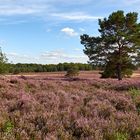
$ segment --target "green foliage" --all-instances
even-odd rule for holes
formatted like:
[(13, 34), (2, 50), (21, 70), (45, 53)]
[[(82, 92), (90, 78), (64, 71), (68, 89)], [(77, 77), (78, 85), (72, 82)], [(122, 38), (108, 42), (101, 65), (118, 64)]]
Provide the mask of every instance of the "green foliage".
[[(104, 71), (104, 72), (100, 74), (102, 74), (102, 78), (106, 78), (110, 77), (113, 78), (117, 78), (118, 76), (117, 66), (118, 64), (117, 60), (119, 59), (116, 54), (116, 52), (114, 52), (112, 57), (111, 55), (109, 58), (109, 60), (105, 66)], [(121, 61), (121, 62), (123, 65), (121, 67), (121, 71), (120, 73), (122, 77), (130, 77), (132, 74), (132, 69), (133, 69), (135, 68), (133, 64), (131, 62), (131, 60), (130, 60), (128, 55), (125, 55)]]
[(139, 95), (140, 97), (140, 90), (135, 88), (130, 88), (129, 90), (130, 96), (131, 94), (132, 99), (136, 99)]
[(115, 65), (114, 65), (110, 62), (108, 62), (107, 65), (106, 65), (104, 70), (101, 74), (101, 78), (109, 78), (107, 77), (116, 78), (117, 77), (115, 69)]
[(123, 77), (130, 78), (133, 73), (132, 69), (128, 68), (126, 68), (126, 70), (125, 68), (123, 72), (122, 70), (122, 73)]
[(93, 67), (93, 66), (89, 64), (75, 63), (67, 63), (51, 64), (44, 64), (46, 65), (40, 64), (23, 64), (20, 63), (16, 64), (8, 64), (9, 66), (9, 73), (18, 74), (24, 72), (53, 72), (62, 71), (66, 71), (71, 67), (74, 65), (74, 66), (78, 68), (78, 70), (87, 71), (89, 71), (95, 69), (95, 67)]
[(126, 133), (116, 133), (116, 140), (128, 140), (128, 134)]
[(20, 73), (20, 69), (15, 68), (12, 72), (14, 74), (19, 74)]
[(134, 102), (138, 113), (140, 114), (140, 89), (132, 88), (131, 89), (130, 87), (129, 92), (133, 100), (133, 102)]
[(3, 74), (8, 72), (9, 68), (8, 64), (7, 63), (8, 59), (7, 59), (5, 54), (3, 53), (1, 49), (0, 50), (0, 74)]
[[(116, 67), (116, 65), (112, 64), (114, 63), (108, 62), (104, 69), (104, 70), (101, 74), (101, 78), (109, 78), (107, 77), (113, 78), (117, 78), (118, 77)], [(129, 67), (122, 67), (121, 72), (122, 77), (130, 78), (133, 72), (132, 68), (129, 66), (132, 64), (128, 65), (130, 64), (126, 65)]]
[(105, 140), (128, 140), (129, 138), (128, 134), (127, 133), (123, 133), (118, 132), (111, 134), (109, 133), (105, 135)]
[(121, 81), (122, 77), (129, 76), (132, 74), (133, 66), (138, 64), (140, 62), (138, 58), (139, 58), (140, 52), (140, 23), (137, 23), (138, 15), (138, 14), (134, 12), (132, 13), (128, 13), (125, 15), (123, 11), (116, 11), (118, 12), (113, 12), (108, 18), (104, 18), (103, 20), (99, 19), (99, 23), (100, 29), (99, 27), (100, 36), (96, 37), (89, 37), (91, 36), (85, 34), (81, 36), (81, 44), (83, 44), (85, 48), (84, 53), (88, 56), (91, 63), (95, 65), (100, 65), (104, 66), (104, 71), (102, 77), (117, 77)]
[(7, 121), (7, 123), (6, 121), (3, 127), (3, 131), (7, 133), (11, 133), (14, 127), (14, 125), (11, 121)]
[(73, 66), (70, 67), (67, 71), (66, 75), (64, 76), (71, 78), (75, 77), (79, 75), (79, 72), (78, 67), (77, 67), (73, 65)]

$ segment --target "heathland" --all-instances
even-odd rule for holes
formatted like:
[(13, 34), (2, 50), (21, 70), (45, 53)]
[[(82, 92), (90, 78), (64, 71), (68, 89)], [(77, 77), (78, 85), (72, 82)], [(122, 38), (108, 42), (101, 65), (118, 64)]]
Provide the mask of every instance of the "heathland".
[(0, 77), (0, 140), (140, 140), (140, 88), (139, 71), (134, 73), (133, 78), (124, 78), (123, 80), (119, 81), (115, 79), (100, 79), (98, 72), (90, 71), (88, 72), (80, 72), (80, 75), (74, 79), (64, 77), (65, 73), (61, 72), (53, 73), (36, 73), (17, 75), (9, 75)]

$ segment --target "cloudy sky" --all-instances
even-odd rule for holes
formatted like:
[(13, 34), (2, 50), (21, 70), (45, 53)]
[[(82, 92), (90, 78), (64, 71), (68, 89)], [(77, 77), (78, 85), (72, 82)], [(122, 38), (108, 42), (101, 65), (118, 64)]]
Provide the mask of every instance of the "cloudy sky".
[(140, 0), (85, 0), (0, 0), (0, 45), (2, 49), (6, 54), (10, 62), (17, 63), (39, 63), (46, 64), (50, 63), (69, 62), (79, 62), (86, 63), (88, 59), (83, 53), (83, 47), (80, 43), (80, 35), (85, 33), (90, 35), (97, 36), (98, 34), (98, 18), (108, 17), (108, 15), (114, 11), (120, 10), (124, 10), (125, 13), (134, 11), (140, 13)]

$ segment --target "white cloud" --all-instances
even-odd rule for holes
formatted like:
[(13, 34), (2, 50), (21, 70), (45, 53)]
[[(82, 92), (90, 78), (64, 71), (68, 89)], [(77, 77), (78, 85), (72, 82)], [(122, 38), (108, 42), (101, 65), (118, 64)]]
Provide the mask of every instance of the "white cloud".
[(81, 5), (86, 4), (94, 0), (69, 0), (71, 1), (67, 0), (47, 0), (54, 3), (60, 3), (65, 4), (69, 5), (67, 4), (71, 5), (76, 4)]
[(24, 6), (22, 5), (0, 5), (0, 15), (6, 16), (19, 15), (23, 15), (36, 14), (41, 12), (47, 7), (41, 6), (33, 5), (29, 6), (25, 5)]
[(30, 56), (25, 54), (21, 54), (14, 52), (8, 52), (10, 53), (6, 53), (6, 56), (14, 58), (17, 58), (20, 59), (18, 58), (23, 59), (30, 59)]
[(45, 52), (41, 54), (41, 58), (46, 58), (48, 60), (63, 61), (71, 61), (69, 60), (73, 61), (77, 61), (78, 62), (82, 60), (82, 62), (84, 58), (84, 61), (87, 61), (87, 56), (83, 55), (85, 54), (80, 55), (82, 54), (78, 55), (73, 55), (66, 53), (62, 51), (56, 51), (58, 50), (54, 51)]
[(79, 48), (76, 48), (73, 50), (78, 52), (82, 50)]
[(63, 57), (65, 57), (65, 54), (61, 51), (52, 51), (48, 52), (43, 52), (45, 53), (41, 54), (41, 58), (42, 57), (49, 59), (57, 59)]
[[(39, 17), (46, 21), (50, 20), (54, 20), (59, 21), (63, 20), (82, 21), (92, 20), (96, 20), (103, 17), (94, 16), (86, 13), (83, 12), (85, 11), (79, 10), (77, 13), (77, 10), (72, 10), (72, 5), (75, 5), (76, 3), (77, 7), (78, 7), (84, 4), (87, 4), (93, 1), (91, 0), (73, 0), (69, 1), (63, 0), (19, 0), (21, 1), (15, 0), (0, 0), (0, 16), (15, 16), (26, 15), (30, 16)], [(70, 12), (68, 14), (65, 9), (66, 8), (58, 7), (58, 6), (61, 2), (61, 5), (67, 6)], [(16, 20), (18, 20), (17, 18)]]
[(19, 54), (14, 52), (9, 52), (11, 53), (6, 53), (7, 56), (13, 56), (11, 57), (19, 56)]
[(60, 50), (53, 50), (55, 51), (51, 51), (45, 52), (36, 56), (27, 55), (25, 54), (21, 54), (14, 52), (10, 52), (6, 53), (7, 59), (8, 57), (9, 62), (16, 63), (31, 63), (48, 64), (54, 64), (66, 62), (75, 62), (86, 63), (88, 61), (88, 57), (86, 55), (82, 54), (71, 55), (70, 53), (66, 53)]
[(61, 32), (63, 32), (67, 35), (73, 37), (73, 36), (77, 36), (79, 34), (73, 29), (68, 27), (64, 27), (66, 28), (61, 29)]
[(29, 22), (26, 20), (20, 20), (8, 21), (8, 20), (2, 23), (5, 25), (12, 25), (23, 24)]
[(9, 52), (7, 53), (6, 54), (7, 59), (8, 57), (9, 62), (16, 63), (34, 63), (38, 62), (39, 64), (38, 58), (24, 54), (20, 54), (15, 52)]
[(131, 5), (140, 4), (140, 0), (123, 0), (122, 2), (126, 5)]
[(72, 13), (53, 13), (51, 14), (52, 16), (60, 18), (64, 20), (64, 19), (67, 20), (84, 21), (87, 20), (96, 20), (101, 19), (104, 17), (96, 16), (88, 15), (88, 14), (81, 12), (74, 12)]
[(78, 29), (82, 32), (85, 32), (85, 29), (84, 28), (80, 28)]

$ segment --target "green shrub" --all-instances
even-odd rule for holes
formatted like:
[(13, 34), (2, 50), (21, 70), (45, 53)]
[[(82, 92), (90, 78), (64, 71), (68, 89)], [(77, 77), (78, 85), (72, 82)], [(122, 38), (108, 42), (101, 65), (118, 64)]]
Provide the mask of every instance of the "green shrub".
[(78, 67), (74, 66), (71, 66), (67, 71), (66, 75), (65, 76), (69, 78), (73, 78), (79, 75), (79, 72)]
[(121, 133), (117, 132), (116, 135), (116, 140), (128, 140), (128, 134), (126, 133)]
[(140, 90), (135, 88), (131, 88), (130, 90), (129, 88), (129, 92), (131, 96), (136, 107), (138, 113), (140, 114)]
[(122, 71), (122, 73), (123, 77), (130, 78), (133, 73), (132, 69), (126, 69)]
[(1, 47), (0, 49), (0, 74), (3, 74), (8, 72), (9, 70), (9, 65), (7, 63), (8, 59), (7, 59), (5, 54), (2, 52)]
[(108, 133), (105, 135), (105, 140), (128, 140), (129, 138), (128, 134), (127, 133), (123, 133), (117, 132), (112, 134)]
[(135, 88), (130, 88), (129, 91), (130, 94), (133, 100), (135, 100), (139, 95), (140, 97), (140, 90)]
[(7, 121), (7, 123), (6, 121), (3, 127), (3, 131), (7, 133), (11, 133), (14, 127), (14, 125), (11, 121)]
[(15, 74), (19, 74), (20, 73), (20, 69), (16, 68), (15, 68), (12, 73)]
[[(117, 78), (117, 74), (115, 68), (112, 66), (110, 65), (106, 67), (103, 73), (102, 71), (100, 74), (101, 74), (101, 78)], [(133, 73), (132, 69), (122, 69), (121, 76), (126, 78), (130, 78)]]

